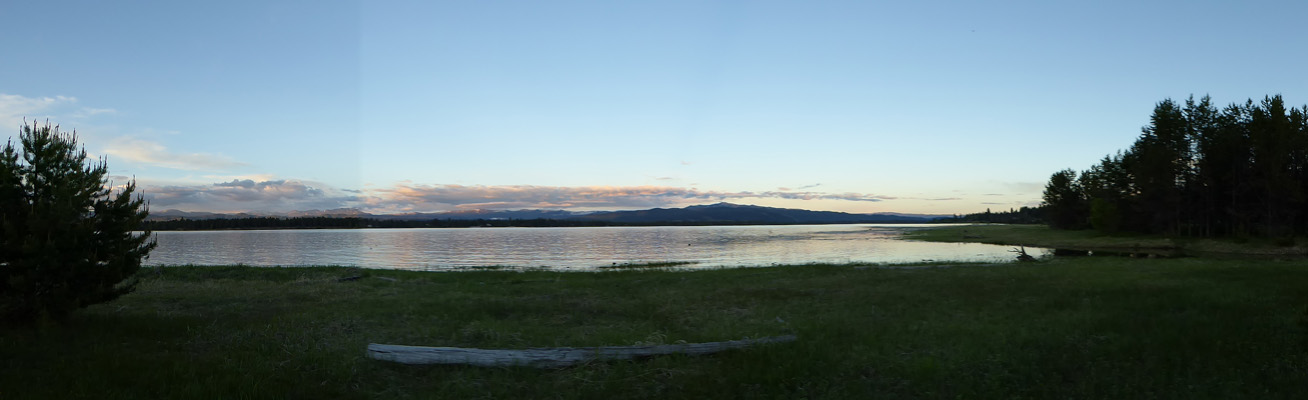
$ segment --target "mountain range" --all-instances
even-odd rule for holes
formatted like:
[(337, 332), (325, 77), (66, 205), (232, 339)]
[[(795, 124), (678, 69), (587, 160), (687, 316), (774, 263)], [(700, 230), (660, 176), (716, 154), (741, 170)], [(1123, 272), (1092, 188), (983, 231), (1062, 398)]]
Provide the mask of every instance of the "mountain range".
[(779, 208), (727, 203), (691, 206), (681, 208), (656, 208), (644, 210), (601, 212), (577, 212), (561, 210), (474, 210), (431, 213), (373, 214), (354, 209), (343, 209), (300, 211), (279, 214), (239, 213), (229, 214), (172, 210), (151, 213), (149, 220), (204, 219), (224, 219), (270, 217), (287, 218), (304, 217), (353, 218), (388, 220), (518, 220), (543, 219), (588, 221), (621, 224), (655, 224), (662, 223), (685, 224), (828, 224), (851, 223), (915, 223), (926, 222), (951, 215), (884, 213), (860, 214), (837, 212)]
[(647, 210), (606, 212), (593, 213), (572, 218), (573, 219), (620, 223), (647, 224), (666, 222), (683, 223), (751, 223), (784, 224), (827, 224), (850, 223), (903, 223), (928, 222), (933, 219), (946, 216), (912, 216), (886, 213), (868, 214), (855, 214), (840, 212), (816, 211), (767, 207), (726, 203), (692, 206), (681, 208), (656, 208)]

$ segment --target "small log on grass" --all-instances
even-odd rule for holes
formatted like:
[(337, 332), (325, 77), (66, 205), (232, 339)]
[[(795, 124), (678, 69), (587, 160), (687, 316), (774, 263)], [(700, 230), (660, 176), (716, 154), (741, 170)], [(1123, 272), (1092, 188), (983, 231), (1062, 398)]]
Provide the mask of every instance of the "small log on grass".
[(430, 364), (462, 364), (488, 367), (511, 366), (526, 366), (542, 368), (557, 368), (596, 360), (626, 360), (657, 355), (676, 354), (703, 355), (760, 344), (789, 342), (797, 340), (795, 335), (779, 336), (718, 342), (637, 346), (622, 346), (565, 348), (532, 348), (520, 350), (413, 346), (378, 344), (369, 344), (368, 353), (370, 358), (413, 365)]
[(1024, 245), (1020, 248), (1015, 248), (1009, 251), (1018, 254), (1016, 259), (1020, 262), (1029, 262), (1036, 261), (1036, 259), (1025, 252)]

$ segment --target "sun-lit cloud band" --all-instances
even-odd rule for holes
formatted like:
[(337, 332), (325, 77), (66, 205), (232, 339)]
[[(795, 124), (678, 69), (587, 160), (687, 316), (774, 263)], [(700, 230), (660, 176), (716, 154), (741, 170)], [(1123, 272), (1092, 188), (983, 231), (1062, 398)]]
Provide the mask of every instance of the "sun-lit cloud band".
[(295, 180), (275, 180), (256, 182), (252, 180), (232, 180), (232, 181), (207, 185), (142, 185), (142, 192), (154, 210), (175, 209), (187, 211), (226, 212), (279, 212), (347, 208), (361, 202), (362, 198), (355, 194), (330, 188), (325, 185)]
[(614, 210), (681, 206), (708, 202), (747, 199), (831, 200), (870, 202), (895, 199), (891, 196), (856, 193), (830, 193), (803, 191), (718, 191), (666, 186), (592, 186), (570, 187), (522, 185), (431, 185), (397, 184), (390, 187), (359, 190), (333, 188), (323, 184), (294, 180), (233, 180), (228, 182), (200, 185), (143, 186), (145, 195), (156, 209), (178, 209), (190, 211), (237, 212), (259, 211), (276, 212), (353, 208), (372, 213), (434, 212), (475, 209), (505, 210), (520, 209)]
[(519, 185), (505, 186), (423, 185), (397, 185), (388, 189), (374, 189), (368, 205), (375, 208), (403, 211), (414, 211), (428, 209), (511, 209), (526, 208), (591, 210), (596, 209), (622, 209), (676, 206), (707, 201), (719, 201), (748, 198), (773, 198), (799, 200), (882, 201), (894, 197), (854, 193), (785, 192), (779, 191), (751, 192), (716, 191), (664, 186), (595, 186), (571, 187)]

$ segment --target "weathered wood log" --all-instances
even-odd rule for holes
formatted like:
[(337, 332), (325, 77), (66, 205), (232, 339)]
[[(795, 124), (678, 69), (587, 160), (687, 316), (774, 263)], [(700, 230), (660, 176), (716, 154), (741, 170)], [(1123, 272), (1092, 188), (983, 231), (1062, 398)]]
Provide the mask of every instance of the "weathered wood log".
[(703, 355), (760, 344), (791, 342), (798, 338), (794, 335), (779, 336), (718, 342), (637, 346), (614, 346), (569, 348), (533, 348), (518, 350), (412, 346), (380, 344), (368, 344), (368, 354), (370, 358), (413, 365), (430, 364), (461, 364), (490, 367), (509, 366), (526, 366), (542, 368), (565, 367), (584, 362), (604, 360), (626, 360), (657, 355), (676, 354)]
[(1018, 254), (1017, 260), (1021, 262), (1029, 262), (1036, 261), (1036, 259), (1025, 252), (1024, 245), (1020, 248), (1015, 248), (1009, 251)]

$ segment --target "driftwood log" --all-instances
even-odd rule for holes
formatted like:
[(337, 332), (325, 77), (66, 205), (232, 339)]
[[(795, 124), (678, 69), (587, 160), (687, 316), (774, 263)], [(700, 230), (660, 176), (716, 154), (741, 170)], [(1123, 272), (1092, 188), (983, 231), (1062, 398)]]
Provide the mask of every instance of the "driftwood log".
[(430, 364), (461, 364), (490, 367), (509, 366), (526, 366), (542, 368), (557, 368), (597, 360), (625, 360), (658, 355), (675, 354), (703, 355), (760, 344), (790, 342), (796, 340), (796, 335), (780, 336), (717, 342), (639, 346), (622, 346), (565, 348), (532, 348), (519, 350), (408, 346), (403, 345), (369, 344), (368, 353), (370, 358), (413, 365)]
[(1021, 248), (1015, 248), (1009, 251), (1017, 254), (1017, 260), (1021, 262), (1028, 262), (1037, 261), (1034, 257), (1029, 255), (1025, 250), (1024, 246), (1021, 246)]

